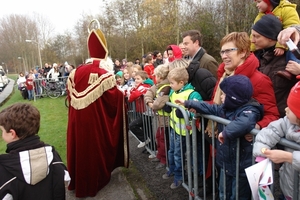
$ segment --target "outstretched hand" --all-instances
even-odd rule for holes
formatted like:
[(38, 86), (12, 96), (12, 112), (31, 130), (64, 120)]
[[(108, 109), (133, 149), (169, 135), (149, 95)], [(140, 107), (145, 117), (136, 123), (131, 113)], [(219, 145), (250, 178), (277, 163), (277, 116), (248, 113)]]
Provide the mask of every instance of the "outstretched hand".
[(184, 100), (178, 99), (176, 99), (175, 102), (176, 104), (184, 106)]

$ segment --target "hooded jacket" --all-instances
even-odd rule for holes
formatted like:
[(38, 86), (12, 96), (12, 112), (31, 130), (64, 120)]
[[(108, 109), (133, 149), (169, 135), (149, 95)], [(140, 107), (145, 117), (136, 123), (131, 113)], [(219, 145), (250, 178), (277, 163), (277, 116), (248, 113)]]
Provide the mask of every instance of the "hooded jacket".
[[(253, 86), (253, 98), (255, 99), (264, 106), (264, 114), (263, 118), (259, 121), (257, 123), (261, 128), (266, 127), (269, 123), (278, 119), (279, 115), (278, 109), (276, 105), (276, 100), (272, 83), (269, 77), (265, 75), (257, 70), (259, 63), (258, 59), (256, 58), (254, 54), (250, 54), (248, 58), (244, 62), (244, 63), (237, 67), (234, 72), (235, 75), (239, 74), (247, 76), (250, 80)], [(225, 71), (225, 63), (221, 63), (218, 69), (218, 81), (215, 87), (214, 95), (216, 90), (219, 85), (219, 82)]]
[[(292, 25), (300, 24), (299, 16), (296, 9), (297, 5), (290, 2), (286, 0), (280, 0), (279, 5), (274, 8), (273, 8), (272, 12), (274, 16), (278, 17), (278, 19), (282, 22), (283, 28), (284, 29), (291, 26)], [(255, 19), (253, 24), (255, 24), (258, 20), (262, 19), (260, 18), (266, 14), (264, 13), (259, 12)], [(276, 47), (278, 47), (286, 49), (287, 48), (283, 46), (278, 43), (277, 42)], [(251, 51), (255, 51), (255, 45), (253, 44), (251, 44)], [(250, 37), (252, 38), (252, 34)]]
[(7, 199), (38, 200), (42, 199), (45, 200), (65, 200), (65, 181), (69, 183), (70, 179), (68, 172), (59, 155), (52, 146), (49, 146), (40, 141), (39, 137), (35, 135), (27, 138), (10, 143), (7, 146), (6, 154), (0, 155), (0, 172), (1, 176), (0, 181), (0, 199)]
[(236, 170), (236, 164), (237, 138), (241, 139), (240, 140), (240, 155), (239, 166), (240, 170), (239, 173), (241, 176), (245, 176), (245, 172), (244, 169), (252, 165), (252, 142), (247, 141), (244, 136), (250, 132), (255, 126), (256, 122), (262, 118), (263, 114), (263, 106), (253, 99), (251, 98), (249, 102), (235, 109), (231, 110), (226, 110), (222, 105), (210, 104), (206, 102), (189, 101), (185, 101), (184, 106), (188, 109), (193, 108), (198, 112), (196, 113), (215, 115), (232, 121), (226, 126), (222, 124), (218, 124), (218, 128), (219, 132), (222, 132), (224, 138), (224, 142), (222, 145), (217, 139), (216, 142), (217, 154), (216, 161), (218, 166), (224, 168), (226, 175), (235, 176)]
[(211, 100), (216, 82), (216, 77), (218, 66), (218, 64), (214, 58), (206, 53), (205, 52), (203, 48), (201, 48), (196, 54), (193, 59), (190, 63), (187, 69), (189, 76), (189, 80), (188, 82), (190, 83), (194, 86), (196, 91), (201, 94), (203, 101), (207, 101)]
[[(253, 151), (253, 156), (255, 157), (260, 156), (264, 156), (261, 151), (262, 147), (263, 148), (271, 149), (279, 142), (281, 138), (285, 138), (288, 140), (293, 141), (300, 144), (300, 139), (299, 135), (300, 131), (300, 127), (296, 125), (290, 123), (287, 117), (285, 117), (273, 122), (272, 122), (265, 128), (260, 131), (255, 138), (255, 141)], [(293, 191), (298, 188), (295, 188), (293, 183), (295, 174), (294, 175), (295, 170), (299, 172), (300, 170), (300, 151), (296, 151), (293, 149), (285, 146), (284, 150), (293, 153), (293, 159), (291, 163), (284, 162), (282, 166), (279, 171), (280, 176), (280, 187), (285, 197), (290, 197), (291, 200), (293, 196)], [(300, 191), (300, 183), (299, 185), (298, 191)]]
[(179, 46), (175, 45), (169, 45), (167, 48), (167, 50), (170, 50), (170, 48), (173, 52), (173, 56), (171, 59), (169, 56), (168, 61), (171, 62), (177, 59), (181, 59), (182, 57), (182, 52)]

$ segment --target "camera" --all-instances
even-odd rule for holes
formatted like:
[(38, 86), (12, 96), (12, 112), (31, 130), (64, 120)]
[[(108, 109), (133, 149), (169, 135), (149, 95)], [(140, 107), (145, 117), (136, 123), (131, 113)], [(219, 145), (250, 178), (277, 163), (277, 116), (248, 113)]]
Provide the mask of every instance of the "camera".
[(300, 51), (296, 45), (295, 45), (291, 39), (288, 39), (290, 40), (286, 43), (289, 49), (297, 59), (300, 59)]

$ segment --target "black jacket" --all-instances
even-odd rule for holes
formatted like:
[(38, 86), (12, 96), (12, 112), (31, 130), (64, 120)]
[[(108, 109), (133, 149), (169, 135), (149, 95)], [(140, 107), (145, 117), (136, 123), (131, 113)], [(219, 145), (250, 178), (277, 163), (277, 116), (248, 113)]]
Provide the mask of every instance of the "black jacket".
[[(46, 145), (40, 141), (39, 137), (35, 135), (27, 138), (10, 143), (7, 146), (6, 154), (0, 155), (0, 199), (7, 198), (27, 200), (65, 200), (65, 176), (69, 177), (67, 170), (60, 157), (53, 147)], [(70, 181), (68, 177), (66, 181)]]
[(212, 57), (205, 53), (203, 48), (201, 48), (190, 63), (187, 69), (189, 76), (189, 83), (190, 83), (194, 86), (196, 91), (199, 92), (202, 97), (204, 101), (209, 101), (211, 100), (215, 85), (216, 85), (216, 80), (215, 76), (207, 69), (212, 69), (216, 71), (218, 67), (217, 63)]

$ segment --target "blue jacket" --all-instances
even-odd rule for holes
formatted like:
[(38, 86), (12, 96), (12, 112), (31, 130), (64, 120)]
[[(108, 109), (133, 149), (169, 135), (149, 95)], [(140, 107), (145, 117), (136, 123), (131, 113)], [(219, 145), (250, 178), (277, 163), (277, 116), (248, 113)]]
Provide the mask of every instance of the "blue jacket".
[(239, 165), (240, 169), (239, 174), (246, 177), (244, 169), (252, 165), (252, 142), (249, 142), (243, 137), (247, 134), (255, 127), (256, 122), (260, 120), (263, 116), (263, 106), (253, 99), (252, 98), (249, 102), (240, 107), (235, 110), (225, 110), (222, 105), (211, 105), (205, 102), (189, 101), (185, 101), (185, 107), (189, 109), (193, 108), (198, 112), (196, 113), (215, 115), (232, 121), (226, 126), (222, 124), (218, 124), (218, 130), (223, 133), (224, 141), (222, 145), (217, 139), (216, 142), (217, 154), (216, 158), (216, 162), (219, 167), (224, 168), (226, 175), (235, 176), (236, 168), (236, 158), (237, 138), (240, 138), (240, 160)]

